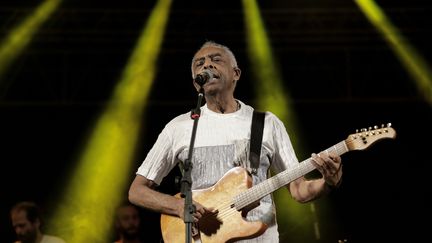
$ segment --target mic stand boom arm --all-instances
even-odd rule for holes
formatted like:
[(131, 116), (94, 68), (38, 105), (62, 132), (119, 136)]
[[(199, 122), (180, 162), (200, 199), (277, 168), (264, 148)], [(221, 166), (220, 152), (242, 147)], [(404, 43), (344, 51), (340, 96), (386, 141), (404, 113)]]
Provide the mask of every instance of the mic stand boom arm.
[(185, 230), (186, 228), (186, 241), (184, 242), (190, 243), (192, 238), (192, 231), (193, 215), (196, 211), (195, 205), (193, 204), (191, 187), (192, 189), (192, 180), (191, 176), (193, 151), (196, 134), (197, 126), (201, 111), (200, 109), (203, 97), (204, 97), (204, 89), (201, 87), (198, 94), (198, 99), (196, 108), (191, 111), (191, 117), (194, 121), (188, 154), (188, 158), (185, 160), (183, 168), (183, 176), (181, 180), (181, 197), (185, 198), (184, 203), (184, 221), (186, 225)]

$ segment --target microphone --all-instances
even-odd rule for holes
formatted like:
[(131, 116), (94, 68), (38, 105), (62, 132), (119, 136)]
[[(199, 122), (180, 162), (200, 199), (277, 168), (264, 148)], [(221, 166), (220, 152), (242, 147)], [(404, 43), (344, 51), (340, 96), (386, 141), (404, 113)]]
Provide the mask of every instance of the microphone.
[(213, 78), (213, 76), (212, 72), (208, 70), (205, 70), (201, 73), (197, 74), (195, 78), (194, 79), (194, 83), (195, 81), (198, 85), (202, 86), (206, 83)]

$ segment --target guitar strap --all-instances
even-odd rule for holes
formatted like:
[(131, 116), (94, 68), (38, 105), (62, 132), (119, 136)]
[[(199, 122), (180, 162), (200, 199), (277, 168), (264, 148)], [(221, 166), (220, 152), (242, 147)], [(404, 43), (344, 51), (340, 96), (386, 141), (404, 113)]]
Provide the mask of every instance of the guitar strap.
[(250, 153), (249, 157), (251, 169), (250, 173), (256, 175), (257, 173), (260, 161), (261, 147), (262, 141), (265, 116), (265, 112), (262, 112), (254, 110), (253, 113), (251, 129), (250, 148)]

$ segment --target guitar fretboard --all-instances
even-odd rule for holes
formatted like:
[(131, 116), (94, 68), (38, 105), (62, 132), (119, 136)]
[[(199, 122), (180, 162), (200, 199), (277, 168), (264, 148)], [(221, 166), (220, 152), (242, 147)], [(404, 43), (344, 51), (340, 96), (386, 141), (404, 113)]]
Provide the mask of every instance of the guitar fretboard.
[[(299, 163), (296, 167), (281, 172), (274, 176), (256, 185), (241, 193), (234, 197), (233, 202), (237, 210), (240, 210), (252, 203), (256, 202), (265, 196), (286, 185), (296, 179), (307, 174), (315, 169), (315, 167), (312, 162), (312, 158), (309, 158)], [(323, 151), (326, 152), (332, 152), (341, 155), (349, 151), (344, 140), (337, 144)]]

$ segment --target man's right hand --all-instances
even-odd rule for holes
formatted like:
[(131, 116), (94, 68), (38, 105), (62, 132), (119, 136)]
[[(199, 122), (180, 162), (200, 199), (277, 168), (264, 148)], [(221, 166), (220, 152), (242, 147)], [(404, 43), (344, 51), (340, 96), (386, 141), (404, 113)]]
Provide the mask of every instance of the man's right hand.
[[(195, 207), (195, 211), (193, 214), (193, 219), (196, 224), (204, 215), (209, 214), (217, 214), (217, 210), (216, 212), (213, 208), (208, 208), (195, 201), (193, 203)], [(184, 200), (182, 197), (179, 201), (178, 210), (178, 216), (184, 220), (184, 207), (185, 205)]]

